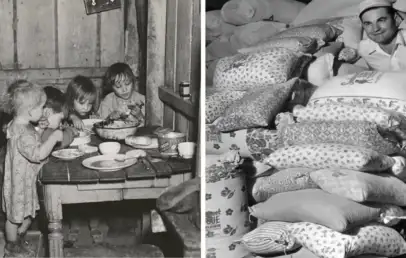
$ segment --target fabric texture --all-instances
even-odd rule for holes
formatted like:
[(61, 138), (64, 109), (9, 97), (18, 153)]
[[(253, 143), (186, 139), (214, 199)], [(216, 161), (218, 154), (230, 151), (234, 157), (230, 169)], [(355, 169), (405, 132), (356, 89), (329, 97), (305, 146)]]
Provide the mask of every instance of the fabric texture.
[(300, 76), (305, 66), (312, 60), (312, 56), (296, 53), (286, 48), (276, 47), (269, 50), (247, 54), (238, 54), (230, 57), (226, 57), (219, 60), (216, 67), (213, 80), (213, 86), (218, 89), (237, 90), (246, 90), (264, 87), (274, 84), (283, 83), (292, 78)]
[(384, 139), (380, 134), (375, 123), (364, 121), (310, 121), (293, 124), (290, 124), (278, 131), (278, 136), (281, 146), (289, 146), (307, 144), (328, 143), (350, 145), (371, 149), (377, 151), (378, 153), (387, 155), (401, 152), (400, 148), (397, 144)]
[(333, 102), (359, 104), (366, 106), (373, 106), (406, 114), (406, 86), (406, 74), (397, 72), (362, 71), (358, 73), (341, 76), (336, 76), (317, 89), (308, 104), (319, 103)]
[(289, 235), (286, 226), (291, 223), (281, 222), (266, 222), (252, 231), (246, 234), (242, 237), (241, 242), (248, 250), (256, 254), (268, 255), (281, 253), (291, 251), (301, 247), (295, 243), (295, 239)]
[(218, 90), (212, 90), (211, 88), (210, 92), (206, 91), (206, 99), (205, 103), (206, 107), (206, 122), (211, 123), (218, 118), (223, 115), (227, 108), (231, 105), (236, 101), (242, 98), (246, 93), (245, 91), (240, 91)]
[(206, 12), (206, 39), (209, 40), (213, 40), (218, 37), (222, 35), (229, 35), (233, 33), (236, 27), (235, 25), (229, 24), (223, 21), (222, 17), (221, 16), (221, 10), (214, 10)]
[(327, 81), (333, 77), (334, 75), (333, 67), (335, 58), (333, 54), (329, 53), (323, 55), (318, 57), (314, 61), (310, 63), (305, 74), (308, 81), (312, 84), (316, 86), (321, 86)]
[(406, 253), (406, 242), (397, 231), (387, 226), (376, 224), (369, 224), (352, 230), (343, 234), (335, 231), (327, 227), (307, 222), (289, 224), (287, 227), (292, 236), (302, 245), (321, 258), (340, 258), (351, 257), (363, 254), (372, 254), (381, 255), (387, 257), (392, 257), (404, 254)]
[(263, 161), (271, 166), (279, 169), (297, 167), (304, 167), (316, 169), (333, 168), (339, 168), (356, 170), (360, 171), (375, 172), (384, 171), (394, 166), (396, 162), (394, 158), (384, 155), (382, 155), (375, 151), (361, 147), (339, 144), (319, 143), (321, 144), (316, 144), (296, 145), (278, 149), (270, 155)]
[(392, 175), (384, 173), (375, 175), (352, 170), (340, 169), (323, 169), (312, 172), (309, 177), (322, 189), (330, 193), (339, 195), (357, 202), (372, 202), (392, 204), (400, 206), (406, 206), (406, 185), (404, 182)]
[(340, 51), (344, 46), (345, 45), (341, 42), (329, 42), (329, 43), (321, 48), (315, 53), (314, 52), (314, 56), (319, 57), (324, 55), (325, 54), (329, 53), (333, 55), (335, 57), (337, 57)]
[(40, 209), (36, 185), (38, 174), (44, 163), (40, 160), (39, 151), (41, 143), (40, 135), (31, 124), (26, 125), (22, 124), (18, 124), (12, 121), (7, 128), (7, 148), (4, 167), (4, 178), (2, 196), (2, 208), (6, 215), (8, 220), (14, 223), (22, 223), (26, 217), (36, 218), (36, 211)]
[(272, 130), (265, 128), (251, 128), (247, 130), (246, 143), (251, 154), (254, 160), (262, 162), (267, 156), (277, 149), (277, 130)]
[(319, 48), (316, 39), (309, 37), (296, 37), (292, 37), (276, 38), (271, 38), (265, 42), (249, 47), (239, 49), (238, 52), (241, 53), (248, 53), (268, 50), (275, 47), (283, 47), (295, 52), (300, 52), (314, 54)]
[(270, 197), (267, 201), (259, 203), (250, 207), (250, 212), (252, 216), (270, 221), (301, 222), (310, 222), (325, 226), (339, 232), (343, 232), (359, 225), (363, 225), (371, 221), (375, 221), (380, 216), (380, 207), (367, 206), (367, 205), (358, 203), (340, 196), (328, 193), (320, 189), (307, 189), (295, 191), (280, 193)]
[(258, 202), (265, 201), (275, 194), (286, 192), (306, 189), (319, 188), (319, 187), (310, 177), (310, 173), (315, 169), (303, 168), (289, 168), (278, 171), (271, 175), (257, 178), (252, 189), (252, 195), (254, 199)]
[(278, 38), (293, 37), (293, 36), (300, 37), (309, 37), (314, 38), (317, 40), (319, 48), (325, 45), (326, 42), (330, 42), (338, 36), (341, 31), (337, 30), (332, 26), (328, 24), (318, 24), (314, 25), (306, 25), (295, 27), (290, 28), (274, 35), (274, 38)]
[(300, 83), (299, 78), (294, 78), (284, 83), (276, 84), (261, 88), (248, 91), (242, 98), (235, 101), (226, 109), (222, 117), (217, 121), (216, 126), (219, 131), (230, 131), (258, 127), (267, 127), (269, 124), (283, 107), (286, 101), (289, 97), (295, 84)]
[(343, 42), (345, 47), (354, 49), (356, 50), (362, 38), (362, 31), (363, 31), (361, 22), (358, 16), (354, 15), (355, 16), (350, 16), (344, 17), (330, 21), (330, 22), (327, 23), (342, 31), (342, 33), (337, 37), (336, 41), (341, 42)]

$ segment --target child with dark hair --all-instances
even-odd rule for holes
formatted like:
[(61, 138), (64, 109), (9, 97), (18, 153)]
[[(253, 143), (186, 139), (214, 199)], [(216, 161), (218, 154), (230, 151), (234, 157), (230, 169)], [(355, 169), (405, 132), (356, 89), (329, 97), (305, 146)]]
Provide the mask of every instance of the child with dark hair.
[(122, 63), (115, 63), (108, 68), (103, 79), (103, 90), (107, 92), (113, 91), (111, 93), (107, 94), (101, 102), (98, 112), (98, 114), (102, 119), (109, 118), (116, 119), (123, 115), (129, 115), (128, 119), (140, 122), (140, 126), (144, 126), (145, 114), (145, 97), (136, 91), (136, 86), (137, 81), (129, 65)]
[[(44, 89), (47, 99), (44, 106), (43, 118), (38, 122), (41, 124), (40, 128), (44, 128), (41, 137), (43, 141), (47, 139), (54, 131), (61, 128), (62, 122), (64, 120), (68, 117), (68, 109), (65, 103), (65, 97), (63, 92), (56, 88), (51, 86), (44, 87)], [(60, 149), (68, 147), (72, 143), (74, 139), (78, 134), (78, 131), (72, 127), (67, 127), (62, 130), (63, 134), (63, 140), (55, 146), (55, 149)]]
[(69, 114), (68, 120), (69, 120), (73, 123), (74, 127), (80, 130), (84, 129), (84, 125), (81, 119), (86, 119), (90, 118), (95, 115), (99, 107), (99, 93), (96, 87), (91, 80), (87, 77), (80, 75), (78, 75), (71, 80), (68, 85), (65, 95), (67, 108), (68, 108)]

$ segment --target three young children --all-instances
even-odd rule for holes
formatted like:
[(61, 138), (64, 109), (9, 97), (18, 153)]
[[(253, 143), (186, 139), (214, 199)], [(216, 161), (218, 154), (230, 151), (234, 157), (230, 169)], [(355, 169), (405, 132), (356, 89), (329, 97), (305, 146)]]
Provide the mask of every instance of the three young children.
[[(15, 81), (7, 91), (10, 109), (13, 118), (6, 128), (7, 141), (4, 168), (4, 179), (2, 195), (2, 208), (6, 215), (5, 235), (6, 239), (5, 252), (5, 257), (31, 257), (34, 253), (25, 245), (24, 237), (39, 209), (39, 205), (36, 185), (38, 173), (52, 151), (56, 148), (66, 148), (84, 127), (82, 120), (94, 116), (104, 119), (109, 117), (116, 118), (125, 113), (130, 119), (139, 121), (143, 126), (145, 113), (145, 98), (137, 92), (135, 87), (136, 79), (129, 66), (123, 63), (116, 63), (109, 67), (103, 79), (103, 91), (113, 91), (106, 95), (100, 103), (101, 95), (91, 80), (84, 76), (78, 75), (70, 82), (65, 93), (51, 86), (43, 88), (24, 80)], [(92, 237), (100, 240), (100, 232), (97, 228), (97, 218), (91, 218), (90, 221)], [(75, 218), (71, 223), (71, 230), (73, 235), (78, 233)], [(62, 121), (68, 121), (74, 126), (62, 128)], [(35, 124), (39, 125), (36, 130)]]

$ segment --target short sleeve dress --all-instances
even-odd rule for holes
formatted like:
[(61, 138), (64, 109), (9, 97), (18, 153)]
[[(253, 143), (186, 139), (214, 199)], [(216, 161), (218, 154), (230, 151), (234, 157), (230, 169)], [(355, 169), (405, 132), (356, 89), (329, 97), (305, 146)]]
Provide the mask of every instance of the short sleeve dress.
[(13, 121), (9, 125), (7, 131), (7, 151), (5, 160), (4, 175), (4, 182), (2, 194), (2, 206), (3, 210), (6, 214), (8, 220), (14, 223), (22, 223), (25, 218), (30, 216), (34, 218), (38, 209), (39, 211), (39, 204), (36, 183), (38, 174), (44, 163), (40, 161), (39, 150), (41, 143), (41, 139), (39, 134), (31, 124), (18, 124)]
[(128, 106), (133, 105), (137, 105), (144, 104), (144, 105), (141, 109), (142, 112), (145, 117), (145, 96), (135, 91), (134, 90), (130, 98), (126, 100), (121, 98), (117, 97), (115, 93), (113, 92), (105, 96), (101, 103), (98, 111), (98, 115), (103, 119), (107, 118), (110, 114), (111, 112), (115, 111), (119, 111), (124, 113), (128, 110)]

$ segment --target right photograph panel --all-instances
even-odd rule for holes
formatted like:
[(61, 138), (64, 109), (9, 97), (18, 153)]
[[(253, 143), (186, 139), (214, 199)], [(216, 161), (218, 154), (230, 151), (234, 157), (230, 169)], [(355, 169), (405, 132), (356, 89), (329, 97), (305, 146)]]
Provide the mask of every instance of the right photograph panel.
[(406, 1), (372, 0), (238, 0), (224, 1), (206, 0), (206, 85), (205, 106), (206, 156), (205, 160), (206, 258), (255, 257), (299, 258), (392, 257), (406, 257), (405, 231), (406, 153), (404, 149), (406, 141), (406, 64)]

